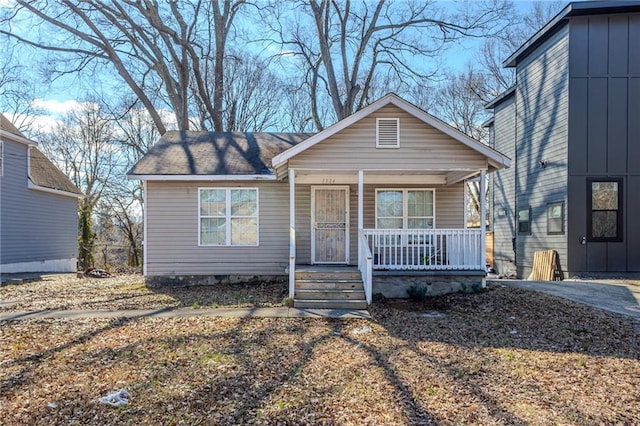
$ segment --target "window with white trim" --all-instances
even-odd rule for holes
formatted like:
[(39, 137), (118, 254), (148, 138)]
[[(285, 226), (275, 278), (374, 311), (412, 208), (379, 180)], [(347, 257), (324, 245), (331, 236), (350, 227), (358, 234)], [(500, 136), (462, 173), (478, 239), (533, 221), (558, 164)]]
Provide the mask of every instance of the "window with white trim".
[(376, 228), (381, 229), (433, 229), (435, 225), (435, 201), (434, 190), (430, 189), (376, 189)]
[(376, 118), (376, 148), (399, 148), (399, 118)]
[(0, 176), (3, 176), (3, 166), (4, 154), (3, 156), (4, 150), (4, 144), (2, 140), (0, 140)]
[(258, 188), (199, 188), (199, 246), (258, 246)]

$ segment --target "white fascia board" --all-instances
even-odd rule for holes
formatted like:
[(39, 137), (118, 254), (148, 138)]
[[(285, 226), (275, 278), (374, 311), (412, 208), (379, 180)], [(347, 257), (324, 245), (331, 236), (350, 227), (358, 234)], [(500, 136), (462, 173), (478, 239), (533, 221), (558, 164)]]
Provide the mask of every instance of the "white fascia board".
[(27, 145), (33, 145), (37, 146), (37, 143), (23, 137), (7, 131), (0, 129), (0, 136), (2, 139), (6, 139), (13, 140), (13, 141)]
[(312, 136), (301, 143), (291, 148), (276, 156), (272, 160), (272, 165), (275, 167), (320, 142), (376, 111), (389, 104), (392, 104), (442, 132), (488, 158), (491, 165), (497, 168), (503, 168), (510, 167), (511, 162), (509, 158), (495, 150), (470, 137), (394, 94), (390, 93), (364, 108), (330, 127)]
[(28, 189), (30, 189), (48, 193), (80, 199), (84, 198), (84, 196), (79, 194), (69, 192), (57, 189), (51, 188), (46, 187), (35, 184), (30, 180), (28, 180)]
[(277, 180), (276, 175), (127, 175), (128, 180), (157, 181), (260, 181), (258, 180), (272, 181)]

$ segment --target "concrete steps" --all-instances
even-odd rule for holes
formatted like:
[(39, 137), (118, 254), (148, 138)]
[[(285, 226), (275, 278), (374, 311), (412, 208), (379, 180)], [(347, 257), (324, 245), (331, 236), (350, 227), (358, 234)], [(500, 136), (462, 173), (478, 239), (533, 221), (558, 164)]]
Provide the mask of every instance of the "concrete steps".
[(337, 267), (333, 268), (321, 267), (310, 267), (296, 270), (296, 277), (294, 307), (299, 308), (334, 309), (367, 309), (366, 299), (360, 273), (357, 269), (348, 267)]

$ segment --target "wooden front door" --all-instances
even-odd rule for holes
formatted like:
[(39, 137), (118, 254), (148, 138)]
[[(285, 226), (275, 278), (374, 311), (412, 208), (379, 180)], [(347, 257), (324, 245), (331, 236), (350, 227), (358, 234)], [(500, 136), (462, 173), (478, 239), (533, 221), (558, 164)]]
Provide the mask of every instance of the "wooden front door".
[(334, 186), (332, 187), (312, 187), (312, 213), (311, 217), (312, 223), (312, 263), (343, 264), (349, 262), (349, 214), (348, 210), (349, 188)]

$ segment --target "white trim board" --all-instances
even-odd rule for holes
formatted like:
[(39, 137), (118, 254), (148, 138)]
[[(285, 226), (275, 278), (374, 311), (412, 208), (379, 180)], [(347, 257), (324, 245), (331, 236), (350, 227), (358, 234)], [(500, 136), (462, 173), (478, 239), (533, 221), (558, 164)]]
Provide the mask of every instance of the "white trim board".
[(276, 175), (138, 175), (128, 174), (127, 177), (130, 180), (155, 181), (250, 181), (263, 180), (272, 181), (276, 180)]

